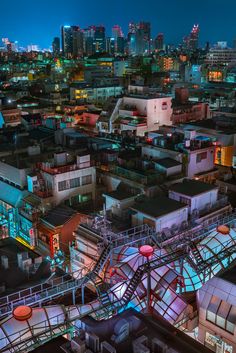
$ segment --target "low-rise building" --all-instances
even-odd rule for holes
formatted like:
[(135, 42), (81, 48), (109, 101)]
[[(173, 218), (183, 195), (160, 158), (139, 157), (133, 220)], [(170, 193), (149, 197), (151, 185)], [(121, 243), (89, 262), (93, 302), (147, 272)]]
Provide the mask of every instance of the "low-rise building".
[(91, 202), (95, 199), (96, 169), (92, 164), (90, 159), (90, 155), (86, 154), (86, 155), (77, 156), (76, 161), (66, 152), (54, 153), (54, 160), (49, 161), (38, 164), (38, 170), (28, 176), (28, 190), (43, 199), (47, 199), (50, 204), (56, 206), (63, 202), (64, 202), (69, 206), (80, 206), (85, 203)]
[(209, 210), (216, 206), (218, 198), (218, 187), (210, 184), (204, 183), (200, 181), (188, 179), (184, 179), (183, 182), (174, 184), (170, 186), (169, 191), (169, 198), (183, 203), (187, 205), (189, 209), (189, 213), (198, 215), (200, 211)]
[(143, 224), (147, 224), (159, 232), (166, 228), (177, 228), (187, 223), (188, 219), (188, 208), (185, 204), (178, 201), (173, 200), (166, 197), (159, 196), (154, 199), (145, 199), (142, 201), (137, 202), (131, 207), (132, 213), (132, 225), (135, 226)]
[(123, 87), (118, 85), (94, 86), (89, 85), (87, 84), (79, 83), (75, 83), (71, 85), (70, 90), (70, 101), (83, 102), (96, 103), (103, 102), (110, 98), (111, 97), (117, 97), (122, 95), (124, 91)]
[(44, 253), (48, 253), (52, 258), (59, 249), (66, 253), (69, 253), (69, 244), (73, 239), (73, 233), (78, 226), (82, 219), (84, 219), (84, 216), (69, 207), (64, 205), (60, 205), (52, 209), (40, 218), (40, 223), (38, 227), (38, 246)]
[(158, 94), (139, 94), (141, 93), (134, 94), (130, 94), (119, 99), (111, 115), (110, 120), (110, 132), (116, 131), (115, 126), (118, 123), (120, 132), (125, 131), (129, 131), (133, 133), (138, 136), (144, 136), (145, 132), (149, 131), (153, 131), (157, 130), (162, 124), (171, 125), (172, 105), (172, 99), (170, 96)]

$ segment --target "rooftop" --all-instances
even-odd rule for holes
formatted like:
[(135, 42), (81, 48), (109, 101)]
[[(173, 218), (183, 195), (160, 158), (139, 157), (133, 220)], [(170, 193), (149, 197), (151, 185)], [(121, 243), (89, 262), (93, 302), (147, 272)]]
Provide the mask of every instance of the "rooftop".
[(74, 210), (66, 206), (62, 205), (58, 206), (49, 211), (43, 218), (42, 216), (42, 220), (55, 227), (59, 227), (62, 226), (72, 218), (77, 212)]
[(155, 161), (155, 163), (160, 165), (166, 168), (170, 168), (181, 165), (181, 163), (171, 158), (161, 158), (163, 159), (159, 159)]
[(18, 207), (23, 198), (24, 197), (29, 194), (29, 192), (18, 189), (2, 181), (0, 181), (0, 200), (14, 207)]
[(133, 195), (131, 192), (123, 190), (116, 190), (111, 192), (105, 193), (103, 194), (106, 196), (108, 196), (112, 198), (120, 201), (123, 200), (134, 197), (137, 195)]
[(143, 201), (136, 202), (131, 208), (136, 211), (143, 213), (151, 217), (156, 218), (160, 217), (169, 213), (175, 212), (175, 211), (186, 207), (187, 206), (179, 202), (168, 198), (163, 196), (158, 196), (157, 198), (153, 199), (149, 199), (147, 198)]
[(207, 119), (199, 121), (188, 123), (188, 125), (199, 127), (205, 129), (215, 130), (216, 132), (221, 133), (227, 135), (232, 135), (236, 133), (236, 124), (234, 127), (230, 126), (229, 127), (225, 126), (218, 126), (216, 122), (212, 119)]
[(195, 196), (203, 193), (208, 192), (214, 189), (218, 189), (218, 187), (214, 185), (208, 184), (201, 181), (188, 179), (184, 179), (182, 183), (177, 183), (173, 185), (170, 186), (169, 190), (172, 191), (186, 195), (191, 196)]

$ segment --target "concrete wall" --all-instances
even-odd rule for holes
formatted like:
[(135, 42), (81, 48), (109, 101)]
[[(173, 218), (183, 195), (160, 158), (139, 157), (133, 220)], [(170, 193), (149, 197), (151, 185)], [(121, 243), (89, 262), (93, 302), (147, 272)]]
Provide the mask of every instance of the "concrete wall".
[(162, 216), (158, 218), (154, 218), (144, 214), (140, 212), (135, 213), (137, 214), (132, 215), (132, 226), (140, 225), (145, 223), (145, 219), (149, 219), (149, 220), (154, 222), (155, 226), (155, 230), (158, 232), (162, 231), (165, 228), (170, 228), (174, 225), (181, 226), (182, 222), (186, 222), (188, 218), (188, 208), (186, 207), (184, 208), (170, 213)]
[(27, 185), (27, 173), (31, 170), (27, 169), (20, 169), (14, 166), (12, 166), (6, 163), (0, 162), (0, 174), (2, 178), (6, 180), (23, 188)]
[(205, 209), (208, 204), (213, 205), (214, 205), (217, 200), (218, 196), (218, 189), (215, 189), (208, 192), (203, 193), (196, 196), (192, 197), (182, 194), (177, 193), (173, 191), (169, 191), (169, 198), (181, 202), (181, 198), (185, 198), (190, 201), (189, 202), (189, 213), (192, 213), (196, 209), (199, 211)]
[[(52, 189), (53, 191), (53, 198), (55, 205), (57, 205), (66, 200), (70, 198), (79, 194), (83, 195), (92, 192), (92, 197), (93, 201), (95, 198), (96, 176), (96, 170), (93, 166), (89, 168), (81, 169), (60, 174), (54, 175), (49, 174), (45, 172), (42, 172), (43, 177)], [(88, 175), (92, 175), (92, 183), (87, 185), (83, 185), (78, 187), (65, 190), (61, 191), (58, 190), (58, 183), (62, 181), (68, 180), (80, 177), (81, 178)]]
[(166, 168), (158, 164), (158, 163), (159, 162), (155, 163), (155, 169), (163, 173), (167, 176), (170, 176), (180, 174), (182, 171), (182, 165), (178, 165), (168, 168)]
[(135, 105), (139, 113), (147, 117), (147, 127), (149, 131), (153, 130), (157, 130), (159, 126), (164, 125), (171, 125), (172, 107), (172, 99), (173, 98), (169, 97), (150, 99), (131, 97), (124, 97), (123, 104)]
[[(191, 178), (195, 175), (200, 173), (209, 171), (213, 169), (215, 165), (214, 163), (215, 151), (215, 147), (209, 147), (211, 148), (207, 148), (195, 151), (191, 151), (188, 156), (189, 158), (188, 166), (187, 171), (187, 175), (190, 179)], [(197, 162), (197, 155), (200, 153), (205, 153), (203, 152), (207, 152), (207, 157), (206, 159), (202, 159), (201, 162)]]

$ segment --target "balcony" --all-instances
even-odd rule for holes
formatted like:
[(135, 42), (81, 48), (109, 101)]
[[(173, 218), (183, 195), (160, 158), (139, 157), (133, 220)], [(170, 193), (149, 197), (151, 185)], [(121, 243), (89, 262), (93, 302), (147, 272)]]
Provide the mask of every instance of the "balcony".
[(37, 167), (42, 171), (47, 173), (53, 175), (61, 174), (69, 172), (83, 169), (88, 168), (94, 165), (91, 161), (87, 162), (86, 162), (78, 164), (72, 164), (61, 166), (52, 166), (54, 165), (49, 166), (45, 163), (38, 163)]

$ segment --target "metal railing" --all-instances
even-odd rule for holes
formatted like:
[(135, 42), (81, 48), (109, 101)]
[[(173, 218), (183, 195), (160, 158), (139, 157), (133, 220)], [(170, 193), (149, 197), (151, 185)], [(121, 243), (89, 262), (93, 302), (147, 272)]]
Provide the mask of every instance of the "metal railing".
[[(111, 253), (113, 249), (128, 245), (136, 244), (141, 245), (146, 243), (150, 243), (158, 245), (160, 240), (161, 247), (170, 247), (170, 253), (162, 256), (149, 263), (155, 268), (169, 264), (178, 259), (187, 256), (192, 243), (198, 242), (204, 238), (214, 229), (221, 224), (230, 224), (236, 220), (236, 212), (224, 217), (217, 216), (207, 221), (206, 225), (202, 224), (198, 226), (193, 230), (188, 230), (164, 242), (155, 234), (154, 230), (146, 225), (142, 225), (118, 234), (111, 234), (108, 238), (107, 246), (105, 247), (92, 271), (89, 271), (84, 277), (79, 271), (50, 280), (50, 283), (45, 283), (33, 286), (0, 298), (0, 317), (10, 314), (15, 307), (19, 305), (28, 305), (32, 306), (46, 302), (54, 298), (82, 287), (87, 283), (92, 282), (96, 287), (96, 280), (99, 279), (99, 274)], [(223, 250), (220, 259), (222, 259), (223, 254), (232, 254), (236, 246), (232, 245), (229, 249)], [(212, 261), (217, 260), (210, 258), (203, 267), (209, 267)], [(220, 257), (217, 254), (217, 259)]]
[(47, 282), (30, 287), (0, 298), (0, 317), (6, 316), (12, 312), (14, 308), (20, 305), (27, 305), (34, 306), (53, 299), (54, 298), (80, 288), (91, 280), (95, 286), (99, 274), (113, 249), (130, 244), (142, 244), (146, 242), (153, 242), (153, 230), (146, 225), (142, 225), (129, 230), (123, 233), (115, 234), (114, 232), (113, 237), (108, 239), (108, 244), (103, 251), (93, 269), (84, 276), (83, 269), (50, 280), (50, 283)]

